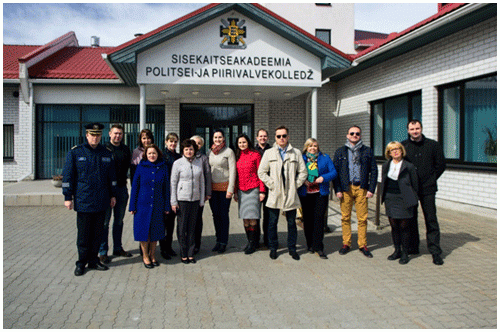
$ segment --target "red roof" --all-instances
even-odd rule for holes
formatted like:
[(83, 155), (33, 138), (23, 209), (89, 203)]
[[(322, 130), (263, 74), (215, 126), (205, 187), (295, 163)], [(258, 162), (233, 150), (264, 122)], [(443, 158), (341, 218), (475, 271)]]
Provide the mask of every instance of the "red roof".
[(353, 58), (353, 60), (365, 55), (384, 45), (413, 31), (431, 22), (436, 20), (449, 13), (467, 4), (465, 3), (459, 3), (457, 4), (450, 4), (443, 8), (436, 14), (410, 27), (399, 33), (391, 33), (388, 38), (383, 41), (382, 43), (373, 45), (373, 46), (357, 54)]
[(382, 39), (374, 38), (372, 39), (356, 40), (355, 43), (357, 45), (375, 45), (381, 43), (385, 41), (385, 39)]
[(66, 47), (51, 56), (29, 68), (29, 73), (31, 78), (45, 78), (68, 79), (117, 79), (117, 77), (102, 58), (101, 54), (109, 51), (110, 47)]
[[(101, 54), (109, 51), (109, 47), (66, 47), (29, 68), (29, 74), (30, 78), (58, 79), (117, 79), (116, 76), (102, 58)], [(11, 78), (19, 79), (19, 59), (31, 52), (38, 49), (41, 46), (4, 45), (4, 79)]]
[(31, 52), (37, 49), (40, 46), (26, 45), (7, 45), (3, 44), (3, 79), (19, 79), (19, 64), (18, 59)]

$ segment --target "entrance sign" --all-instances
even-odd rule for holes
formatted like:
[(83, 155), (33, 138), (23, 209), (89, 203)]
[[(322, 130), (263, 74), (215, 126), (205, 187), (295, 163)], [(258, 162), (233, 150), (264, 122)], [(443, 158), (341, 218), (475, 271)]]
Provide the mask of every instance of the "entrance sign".
[(137, 84), (183, 84), (280, 86), (296, 86), (317, 87), (321, 86), (321, 59), (295, 44), (240, 14), (233, 12), (221, 16), (166, 42), (139, 53), (137, 57)]

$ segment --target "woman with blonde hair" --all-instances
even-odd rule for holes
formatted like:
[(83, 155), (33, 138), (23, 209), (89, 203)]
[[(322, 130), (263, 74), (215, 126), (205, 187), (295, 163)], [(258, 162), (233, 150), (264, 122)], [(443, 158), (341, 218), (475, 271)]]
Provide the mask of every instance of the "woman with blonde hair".
[(400, 258), (399, 264), (407, 264), (409, 261), (408, 253), (410, 236), (410, 224), (412, 221), (414, 207), (418, 204), (418, 180), (416, 170), (414, 165), (404, 159), (406, 153), (405, 149), (401, 143), (394, 141), (388, 144), (385, 150), (385, 156), (388, 161), (382, 166), (381, 199), (381, 203), (385, 203), (386, 211), (391, 227), (391, 233), (395, 249), (394, 253), (387, 257), (390, 261)]
[(337, 175), (332, 159), (326, 154), (320, 152), (318, 141), (314, 138), (310, 138), (305, 142), (302, 154), (308, 172), (308, 176), (305, 182), (298, 190), (302, 208), (304, 231), (309, 252), (316, 253), (321, 259), (328, 259), (324, 252), (324, 247), (323, 243), (324, 233), (324, 218), (326, 210), (328, 206), (329, 184)]

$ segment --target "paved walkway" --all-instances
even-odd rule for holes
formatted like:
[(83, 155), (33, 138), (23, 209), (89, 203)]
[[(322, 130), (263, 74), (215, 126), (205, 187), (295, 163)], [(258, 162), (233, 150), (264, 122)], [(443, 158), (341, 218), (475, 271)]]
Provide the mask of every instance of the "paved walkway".
[[(132, 217), (127, 213), (123, 237), (125, 249), (135, 254), (132, 258), (113, 258), (108, 272), (88, 271), (81, 278), (73, 275), (76, 258), (76, 215), (62, 206), (4, 206), (3, 245), (4, 299), (4, 328), (312, 328), (497, 328), (497, 219), (443, 209), (438, 209), (445, 265), (435, 266), (425, 246), (425, 231), (421, 221), (420, 230), (422, 240), (421, 253), (404, 266), (386, 259), (393, 251), (387, 220), (383, 215), (380, 230), (370, 224), (368, 239), (374, 258), (368, 259), (355, 249), (343, 257), (336, 252), (341, 245), (338, 203), (331, 201), (329, 213), (329, 225), (335, 231), (325, 236), (326, 261), (306, 252), (303, 231), (298, 232), (300, 261), (295, 261), (286, 253), (286, 222), (282, 217), (279, 224), (281, 250), (277, 261), (270, 260), (267, 250), (260, 250), (251, 255), (244, 255), (242, 249), (245, 245), (242, 222), (237, 219), (236, 204), (231, 205), (230, 246), (225, 254), (213, 254), (210, 250), (214, 243), (214, 230), (209, 206), (205, 208), (202, 247), (197, 264), (182, 265), (178, 259), (167, 261), (160, 259), (161, 265), (151, 270), (145, 270), (138, 254), (138, 245), (133, 240)], [(374, 214), (372, 202), (370, 216)], [(173, 246), (178, 251), (177, 240)]]

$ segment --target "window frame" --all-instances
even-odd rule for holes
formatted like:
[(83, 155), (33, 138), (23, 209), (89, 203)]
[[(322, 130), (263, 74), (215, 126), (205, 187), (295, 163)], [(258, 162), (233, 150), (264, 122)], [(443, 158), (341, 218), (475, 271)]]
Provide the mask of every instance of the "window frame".
[[(11, 162), (15, 160), (15, 129), (14, 124), (3, 124), (4, 139), (3, 142), (3, 161), (6, 162)], [(7, 156), (6, 153), (6, 149), (5, 145), (6, 141), (5, 138), (6, 128), (9, 128), (9, 132), (13, 133), (12, 134), (11, 138), (12, 144), (12, 156)]]
[(384, 98), (372, 101), (369, 102), (370, 106), (370, 137), (371, 147), (375, 154), (374, 128), (375, 120), (375, 113), (374, 108), (376, 104), (382, 103), (382, 143), (382, 155), (374, 155), (377, 161), (386, 161), (384, 153), (386, 145), (390, 142), (385, 142), (385, 123), (386, 111), (385, 102), (388, 100), (404, 97), (406, 96), (407, 100), (407, 116), (408, 120), (413, 119), (412, 98), (416, 96), (422, 97), (422, 90), (416, 90), (409, 92), (405, 93)]
[(497, 72), (479, 76), (440, 85), (435, 88), (438, 90), (438, 139), (441, 146), (444, 150), (443, 142), (444, 144), (444, 119), (443, 96), (444, 90), (455, 87), (459, 87), (460, 118), (459, 131), (459, 159), (445, 157), (447, 167), (468, 170), (466, 169), (472, 170), (497, 171), (497, 163), (479, 162), (475, 162), (465, 161), (465, 141), (464, 137), (465, 133), (465, 86), (467, 82), (475, 81), (490, 77), (497, 76)]
[[(329, 45), (331, 45), (332, 34), (331, 29), (315, 29), (315, 37), (328, 44)], [(325, 41), (317, 36), (318, 31), (319, 32), (328, 32), (328, 42)]]

